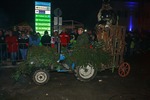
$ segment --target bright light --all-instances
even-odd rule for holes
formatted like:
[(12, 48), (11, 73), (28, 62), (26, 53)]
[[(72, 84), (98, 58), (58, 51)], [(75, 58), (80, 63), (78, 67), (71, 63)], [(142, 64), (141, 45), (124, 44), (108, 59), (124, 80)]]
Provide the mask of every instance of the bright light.
[(87, 29), (85, 29), (84, 32), (87, 32)]
[(132, 16), (130, 16), (129, 29), (129, 31), (132, 31), (133, 27), (133, 20)]

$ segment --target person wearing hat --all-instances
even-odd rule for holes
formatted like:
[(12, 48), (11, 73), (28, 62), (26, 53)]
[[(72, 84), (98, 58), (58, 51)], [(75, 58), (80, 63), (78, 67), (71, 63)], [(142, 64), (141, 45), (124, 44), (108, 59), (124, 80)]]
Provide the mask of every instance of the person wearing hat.
[(44, 30), (44, 34), (41, 38), (41, 42), (43, 46), (50, 46), (51, 38), (50, 34), (49, 36), (47, 29), (45, 32)]
[(87, 33), (85, 33), (83, 27), (79, 27), (77, 31), (78, 35), (76, 42), (76, 44), (75, 45), (79, 47), (86, 47), (90, 42), (89, 41), (89, 37)]

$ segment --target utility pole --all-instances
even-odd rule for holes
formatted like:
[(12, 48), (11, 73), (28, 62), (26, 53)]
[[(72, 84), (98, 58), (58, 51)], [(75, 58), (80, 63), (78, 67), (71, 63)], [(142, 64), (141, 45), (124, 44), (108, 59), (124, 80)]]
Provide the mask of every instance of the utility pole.
[[(62, 24), (62, 17), (60, 17), (62, 14), (62, 12), (60, 8), (56, 8), (54, 11), (54, 15), (57, 17), (54, 17), (54, 27), (56, 24), (56, 29), (54, 29), (58, 31), (58, 36), (60, 33), (60, 27)], [(60, 39), (57, 35), (58, 42), (57, 47), (57, 51), (60, 55), (61, 51), (61, 48)]]

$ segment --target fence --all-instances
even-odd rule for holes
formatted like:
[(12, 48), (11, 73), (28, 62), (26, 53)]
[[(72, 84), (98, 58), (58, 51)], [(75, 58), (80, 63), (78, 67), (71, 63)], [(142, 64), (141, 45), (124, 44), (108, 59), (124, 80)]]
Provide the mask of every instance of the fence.
[[(11, 64), (11, 62), (16, 61), (14, 62), (19, 62), (24, 61), (24, 57), (23, 59), (22, 55), (21, 51), (22, 52), (20, 49), (25, 50), (25, 49), (27, 50), (23, 52), (26, 52), (28, 51), (28, 47), (29, 48), (33, 45), (29, 45), (25, 43), (21, 43), (17, 44), (17, 50), (18, 51), (14, 51), (14, 48), (16, 48), (12, 43), (11, 47), (9, 47), (10, 49), (8, 49), (8, 46), (6, 43), (0, 43), (0, 66), (5, 65)], [(50, 47), (51, 46), (50, 43), (48, 43), (44, 45)], [(11, 48), (12, 52), (10, 52), (10, 50)], [(26, 53), (25, 55), (27, 55)]]

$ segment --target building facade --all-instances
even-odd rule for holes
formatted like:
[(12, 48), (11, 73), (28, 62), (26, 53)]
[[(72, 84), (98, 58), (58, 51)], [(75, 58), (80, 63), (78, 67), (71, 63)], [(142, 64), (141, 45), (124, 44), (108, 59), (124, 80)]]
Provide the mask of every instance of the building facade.
[(150, 29), (150, 11), (147, 9), (150, 9), (150, 2), (146, 1), (148, 2), (144, 1), (120, 1), (116, 0), (118, 1), (114, 1), (112, 2), (111, 0), (111, 6), (112, 6), (114, 10), (117, 14), (119, 16), (119, 20), (118, 24), (121, 25), (126, 26), (128, 32), (129, 31), (136, 31), (134, 30), (138, 31), (137, 30), (139, 31), (144, 30), (149, 31)]

